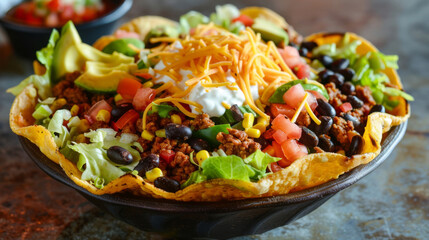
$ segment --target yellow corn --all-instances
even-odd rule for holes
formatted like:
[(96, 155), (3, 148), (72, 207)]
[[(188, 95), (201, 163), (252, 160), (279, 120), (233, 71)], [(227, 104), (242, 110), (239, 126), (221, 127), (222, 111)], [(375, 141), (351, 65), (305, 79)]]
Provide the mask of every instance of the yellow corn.
[(264, 118), (262, 117), (258, 117), (257, 119), (257, 123), (260, 124), (261, 124), (266, 127), (269, 125), (269, 119)]
[(150, 88), (154, 86), (153, 82), (152, 81), (148, 81), (144, 83), (143, 86), (143, 87)]
[(96, 120), (99, 121), (106, 122), (106, 123), (110, 122), (111, 115), (110, 112), (104, 109), (101, 110), (100, 109), (96, 116)]
[(261, 123), (258, 123), (254, 125), (253, 128), (257, 129), (262, 133), (266, 131), (266, 127), (265, 125)]
[(76, 105), (73, 105), (70, 111), (72, 116), (77, 116), (79, 112), (79, 106), (75, 104)]
[(261, 135), (261, 131), (259, 129), (253, 128), (248, 128), (250, 129), (246, 129), (245, 132), (249, 137), (255, 138), (259, 138)]
[(59, 98), (55, 100), (50, 107), (53, 112), (57, 111), (59, 109), (65, 105), (66, 103), (67, 105), (67, 103), (66, 99), (62, 98)]
[(158, 137), (166, 138), (166, 136), (165, 129), (161, 129), (156, 131), (155, 130), (155, 135)]
[(200, 166), (204, 160), (210, 157), (210, 155), (208, 151), (206, 150), (203, 150), (199, 151), (196, 155), (197, 160), (199, 164)]
[(245, 113), (244, 116), (243, 123), (242, 121), (242, 126), (246, 129), (251, 128), (253, 126), (254, 120), (254, 115), (250, 113)]
[(172, 124), (173, 123), (177, 124), (181, 124), (182, 122), (181, 118), (180, 116), (176, 114), (172, 114), (171, 117)]
[(231, 107), (231, 105), (225, 102), (220, 103), (223, 105), (225, 109), (230, 109)]
[(162, 177), (163, 175), (163, 173), (161, 169), (159, 168), (154, 168), (146, 172), (146, 174), (145, 174), (148, 181), (153, 182), (159, 177)]
[(89, 122), (85, 119), (81, 119), (79, 125), (78, 129), (80, 133), (81, 132), (87, 132), (90, 126)]
[(153, 140), (154, 136), (153, 134), (146, 130), (144, 130), (141, 135), (143, 139), (151, 141)]
[(86, 143), (86, 136), (85, 138), (84, 134), (80, 134), (75, 137), (75, 142), (78, 143)]
[(117, 102), (123, 99), (123, 98), (120, 94), (116, 94), (114, 98), (114, 101)]

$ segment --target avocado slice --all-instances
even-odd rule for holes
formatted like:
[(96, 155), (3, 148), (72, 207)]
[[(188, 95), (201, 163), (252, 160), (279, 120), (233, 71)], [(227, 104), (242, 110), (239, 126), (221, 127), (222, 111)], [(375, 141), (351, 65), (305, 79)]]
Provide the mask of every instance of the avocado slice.
[(95, 73), (86, 73), (80, 76), (75, 82), (76, 85), (88, 91), (98, 93), (115, 93), (117, 89), (120, 79), (125, 78), (130, 78), (135, 79), (135, 77), (127, 72), (119, 70), (111, 70), (107, 74), (104, 70), (97, 74)]
[(262, 39), (266, 41), (272, 41), (277, 45), (278, 45), (283, 42), (286, 46), (287, 45), (289, 41), (289, 37), (286, 31), (272, 22), (264, 18), (260, 17), (259, 17), (254, 20), (255, 21), (253, 25), (252, 24), (252, 29), (256, 32), (261, 34)]
[(134, 56), (139, 53), (133, 49), (133, 48), (129, 46), (129, 44), (134, 46), (135, 48), (139, 49), (143, 49), (145, 44), (141, 41), (137, 39), (133, 38), (121, 38), (123, 39), (118, 39), (113, 41), (103, 48), (102, 52), (109, 54), (111, 54), (116, 51), (117, 52), (124, 54), (131, 57), (135, 57)]
[(82, 71), (87, 61), (107, 62), (119, 64), (124, 63), (133, 63), (135, 59), (118, 53), (110, 54), (104, 53), (82, 42), (80, 37), (73, 23), (69, 21), (62, 27), (61, 36), (56, 45), (54, 51), (51, 78), (53, 84), (57, 83), (66, 73), (70, 73), (76, 71)]

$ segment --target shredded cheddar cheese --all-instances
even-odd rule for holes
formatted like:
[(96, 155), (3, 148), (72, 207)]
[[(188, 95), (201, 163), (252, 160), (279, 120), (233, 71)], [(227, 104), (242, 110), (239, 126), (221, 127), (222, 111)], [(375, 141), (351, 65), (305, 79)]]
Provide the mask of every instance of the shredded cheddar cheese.
[(307, 99), (309, 95), (308, 93), (305, 93), (305, 95), (302, 101), (296, 111), (294, 115), (291, 120), (292, 123), (294, 123), (298, 117), (304, 107), (307, 102)]

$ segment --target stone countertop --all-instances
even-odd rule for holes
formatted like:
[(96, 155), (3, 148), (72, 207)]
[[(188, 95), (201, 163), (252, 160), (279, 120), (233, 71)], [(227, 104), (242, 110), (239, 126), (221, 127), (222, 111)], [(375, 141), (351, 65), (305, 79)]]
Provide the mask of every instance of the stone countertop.
[[(303, 35), (321, 31), (352, 31), (369, 39), (384, 53), (400, 55), (400, 74), (406, 90), (415, 97), (416, 101), (411, 103), (412, 111), (405, 137), (390, 156), (380, 167), (357, 183), (339, 193), (315, 211), (289, 225), (272, 230), (261, 235), (241, 237), (236, 239), (393, 239), (429, 239), (429, 146), (428, 104), (429, 78), (427, 73), (429, 64), (429, 23), (427, 19), (429, 11), (429, 2), (424, 0), (393, 1), (381, 0), (344, 1), (338, 0), (320, 1), (316, 0), (298, 1), (278, 1), (265, 1), (266, 6), (277, 11)], [(150, 239), (154, 237), (118, 220), (103, 212), (88, 202), (75, 191), (57, 182), (38, 169), (22, 149), (16, 136), (11, 132), (8, 122), (8, 115), (13, 97), (5, 93), (6, 89), (18, 83), (31, 73), (31, 63), (13, 55), (4, 33), (0, 28), (0, 239)], [(181, 15), (192, 9), (208, 14), (213, 11), (216, 4), (226, 3), (226, 1), (195, 1), (187, 0), (178, 2), (171, 0), (135, 1), (133, 8), (124, 21), (140, 15), (160, 15), (176, 19)], [(237, 6), (262, 5), (259, 1), (243, 1), (234, 1)]]

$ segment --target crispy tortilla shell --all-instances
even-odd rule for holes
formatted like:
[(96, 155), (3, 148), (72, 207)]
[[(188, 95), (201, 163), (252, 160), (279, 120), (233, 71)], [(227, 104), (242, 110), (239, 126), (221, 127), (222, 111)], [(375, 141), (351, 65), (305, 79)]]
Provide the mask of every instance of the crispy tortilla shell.
[[(301, 158), (285, 169), (269, 175), (258, 182), (247, 182), (235, 180), (219, 179), (210, 180), (205, 182), (191, 185), (186, 188), (175, 193), (170, 193), (156, 187), (151, 183), (141, 177), (127, 174), (109, 183), (102, 189), (98, 189), (88, 182), (80, 179), (82, 173), (77, 169), (76, 165), (64, 157), (59, 151), (49, 131), (42, 126), (34, 125), (34, 120), (31, 115), (37, 102), (37, 90), (30, 84), (22, 93), (17, 96), (13, 103), (10, 114), (10, 127), (18, 135), (25, 137), (38, 146), (47, 157), (60, 165), (65, 172), (76, 184), (97, 195), (128, 191), (138, 195), (145, 195), (160, 198), (182, 201), (218, 201), (279, 195), (310, 188), (337, 178), (342, 174), (362, 164), (368, 163), (380, 153), (383, 134), (389, 131), (392, 127), (400, 124), (408, 118), (410, 113), (409, 106), (406, 101), (402, 101), (395, 111), (396, 116), (385, 113), (373, 113), (369, 116), (363, 137), (364, 141), (363, 153), (349, 158), (343, 155), (335, 153), (327, 153), (311, 154)], [(388, 70), (387, 74), (391, 74), (392, 83), (402, 86), (395, 70)], [(376, 49), (365, 40), (363, 42), (365, 46), (360, 51), (372, 51)], [(308, 38), (316, 41), (319, 43), (328, 41), (313, 35)], [(351, 35), (356, 38), (359, 36)]]

